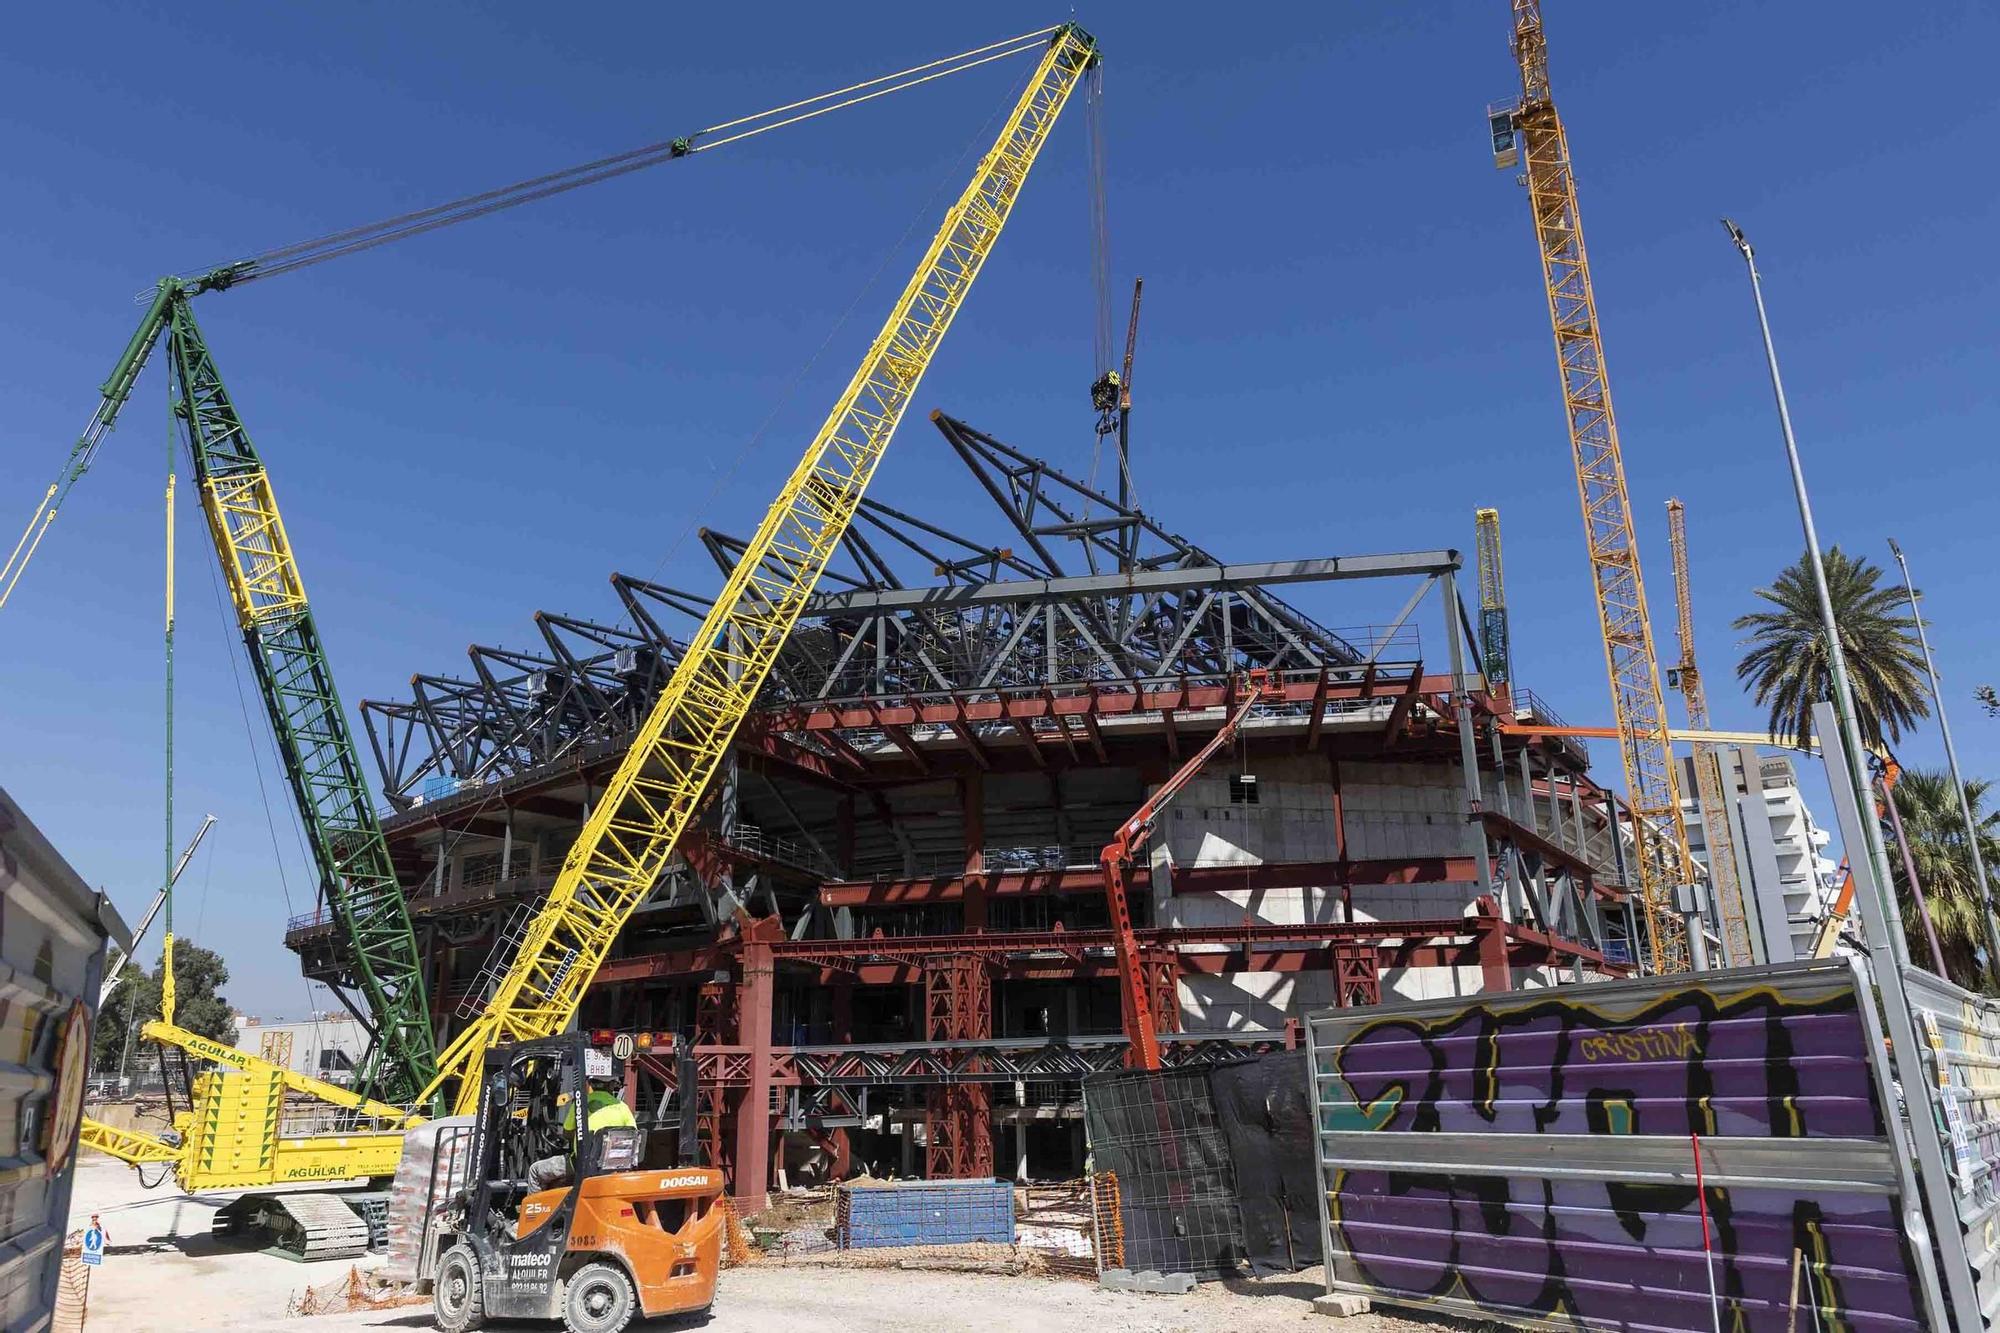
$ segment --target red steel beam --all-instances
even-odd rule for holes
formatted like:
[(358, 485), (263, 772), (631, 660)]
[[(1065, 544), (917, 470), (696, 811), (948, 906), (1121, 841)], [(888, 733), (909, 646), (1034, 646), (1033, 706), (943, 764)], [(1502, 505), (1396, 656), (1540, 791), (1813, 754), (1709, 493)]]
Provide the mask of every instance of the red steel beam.
[[(1083, 956), (1082, 949), (1110, 950), (1109, 931), (1010, 935), (937, 937), (851, 941), (780, 941), (770, 946), (777, 962), (818, 967), (818, 983), (887, 986), (921, 984), (923, 956), (964, 950), (969, 939), (992, 959), (996, 974), (1011, 980), (1109, 979), (1115, 975), (1114, 960), (1106, 954)], [(1253, 926), (1247, 961), (1241, 947), (1218, 952), (1179, 952), (1176, 959), (1184, 976), (1317, 971), (1333, 968), (1333, 949), (1321, 937), (1378, 945), (1384, 968), (1474, 966), (1482, 961), (1480, 918), (1468, 917), (1447, 921), (1359, 923), (1317, 927)], [(610, 987), (644, 981), (705, 977), (729, 968), (738, 953), (734, 941), (702, 948), (611, 960), (601, 967), (594, 986)], [(1623, 975), (1630, 968), (1580, 944), (1515, 924), (1502, 924), (1495, 943), (1513, 966), (1530, 966), (1555, 956), (1580, 958), (1604, 971)], [(1246, 942), (1242, 926), (1200, 930), (1139, 932), (1146, 944), (1240, 945)], [(1067, 951), (1066, 957), (1019, 956), (1029, 951), (1047, 952), (1057, 948)]]
[[(759, 715), (759, 724), (773, 730), (815, 732), (846, 729), (878, 729), (925, 724), (944, 726), (991, 721), (1071, 717), (1106, 718), (1144, 713), (1187, 712), (1228, 707), (1235, 696), (1229, 682), (1132, 689), (1093, 686), (1070, 694), (1025, 693), (1004, 697), (920, 696), (904, 700), (866, 699), (774, 709)], [(1276, 702), (1297, 704), (1423, 694), (1440, 695), (1451, 692), (1453, 681), (1449, 675), (1424, 675), (1418, 670), (1376, 674), (1359, 682), (1330, 683), (1322, 673), (1303, 679), (1292, 677), (1273, 685)]]
[[(1477, 878), (1476, 861), (1470, 857), (1424, 857), (1339, 861), (1279, 862), (1256, 865), (1175, 868), (1171, 877), (1175, 894), (1350, 884), (1371, 885), (1471, 882)], [(819, 901), (827, 907), (877, 907), (918, 905), (963, 899), (964, 878), (943, 875), (934, 877), (839, 881), (822, 884)], [(982, 877), (989, 897), (1100, 893), (1103, 887), (1101, 870), (1096, 867), (985, 872)]]
[(1381, 749), (1386, 752), (1393, 748), (1407, 724), (1419, 695), (1425, 692), (1424, 681), (1412, 675), (1405, 689), (1395, 700), (1381, 736)]
[[(987, 956), (1033, 952), (1050, 952), (1076, 955), (1085, 950), (1112, 948), (1111, 930), (1056, 931), (1015, 932), (871, 938), (852, 940), (787, 940), (771, 943), (772, 955), (780, 961), (823, 963), (847, 960), (896, 959), (959, 954)], [(1420, 920), (1292, 925), (1255, 923), (1230, 926), (1153, 929), (1134, 932), (1140, 945), (1158, 947), (1197, 945), (1248, 946), (1267, 943), (1283, 943), (1451, 938), (1470, 934), (1476, 926), (1472, 918), (1458, 917)]]

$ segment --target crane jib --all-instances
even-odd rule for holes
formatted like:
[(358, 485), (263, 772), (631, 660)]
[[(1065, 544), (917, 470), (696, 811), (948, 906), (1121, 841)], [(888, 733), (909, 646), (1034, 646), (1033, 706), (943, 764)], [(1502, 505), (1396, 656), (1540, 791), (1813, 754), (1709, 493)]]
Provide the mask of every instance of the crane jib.
[(496, 1040), (547, 1035), (568, 1023), (622, 926), (647, 894), (694, 816), (705, 791), (862, 499), (862, 495), (935, 352), (1010, 215), (1022, 185), (1071, 93), (1098, 60), (1094, 39), (1073, 24), (1058, 29), (988, 154), (947, 216), (851, 380), (752, 537), (568, 854), (555, 884), (483, 1012), (444, 1050), (433, 1094), (453, 1082), (460, 1112), (476, 1102), (482, 1053)]

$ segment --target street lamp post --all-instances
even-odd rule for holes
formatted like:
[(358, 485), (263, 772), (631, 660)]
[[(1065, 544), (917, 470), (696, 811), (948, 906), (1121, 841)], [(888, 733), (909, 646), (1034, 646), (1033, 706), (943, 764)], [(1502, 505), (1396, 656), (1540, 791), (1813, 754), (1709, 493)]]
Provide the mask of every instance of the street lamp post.
[(1979, 845), (1979, 836), (1958, 762), (1939, 680), (1906, 557), (1894, 538), (1887, 540), (1902, 572), (1912, 617), (1915, 622), (1942, 737), (1952, 783), (1966, 831), (1971, 858), (1983, 906), (1983, 918), (1987, 943), (1987, 970), (2000, 983), (2000, 923), (1996, 923), (1996, 904)]
[[(1861, 777), (1864, 749), (1853, 702), (1851, 682), (1828, 587), (1807, 490), (1752, 249), (1741, 228), (1725, 217), (1723, 223), (1744, 259), (1751, 284), (1810, 565), (1812, 571), (1828, 653), (1835, 711), (1839, 718), (1849, 759), (1848, 774), (1860, 799), (1858, 808), (1866, 812), (1872, 805), (1870, 785)], [(1875, 870), (1875, 879), (1889, 899), (1883, 903), (1885, 921), (1900, 922), (1900, 914), (1893, 900), (1892, 880), (1878, 819), (1863, 818), (1864, 850)], [(1890, 942), (1897, 964), (1908, 965), (1907, 943), (1899, 929), (1890, 928)]]

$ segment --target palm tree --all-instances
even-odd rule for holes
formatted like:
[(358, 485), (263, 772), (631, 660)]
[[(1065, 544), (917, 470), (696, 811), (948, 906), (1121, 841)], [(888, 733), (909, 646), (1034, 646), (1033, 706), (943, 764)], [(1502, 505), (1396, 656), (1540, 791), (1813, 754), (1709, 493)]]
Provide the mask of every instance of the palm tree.
[[(1947, 771), (1904, 769), (1893, 789), (1893, 797), (1948, 972), (1952, 979), (1975, 990), (1981, 987), (1981, 971), (1975, 955), (1985, 949), (1984, 896), (1977, 883), (1962, 815)], [(2000, 866), (2000, 812), (1981, 809), (1990, 783), (1977, 779), (1966, 782), (1965, 794), (1979, 832), (1981, 854), (1988, 866)], [(1923, 926), (1910, 891), (1902, 856), (1892, 847), (1889, 859), (1912, 959), (1930, 957)]]
[[(1849, 558), (1837, 545), (1826, 552), (1823, 566), (1853, 689), (1857, 719), (1865, 744), (1874, 749), (1900, 739), (1904, 731), (1930, 713), (1914, 619), (1909, 615), (1902, 589), (1878, 586), (1883, 570), (1864, 559)], [(1768, 706), (1770, 733), (1796, 737), (1803, 746), (1811, 737), (1811, 710), (1815, 702), (1832, 696), (1831, 678), (1815, 583), (1805, 556), (1781, 573), (1773, 585), (1755, 591), (1771, 608), (1736, 618), (1732, 628), (1751, 632), (1744, 642), (1749, 648), (1736, 667), (1738, 679), (1751, 687), (1757, 704)]]

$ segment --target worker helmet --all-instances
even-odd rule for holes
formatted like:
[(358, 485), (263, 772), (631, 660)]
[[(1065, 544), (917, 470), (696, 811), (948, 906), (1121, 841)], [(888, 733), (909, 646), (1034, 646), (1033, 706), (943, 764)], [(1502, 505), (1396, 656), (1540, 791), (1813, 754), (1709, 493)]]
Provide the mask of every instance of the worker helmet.
[(584, 1064), (584, 1072), (586, 1080), (592, 1082), (613, 1081), (615, 1077), (613, 1060), (609, 1052), (592, 1048), (585, 1051)]

